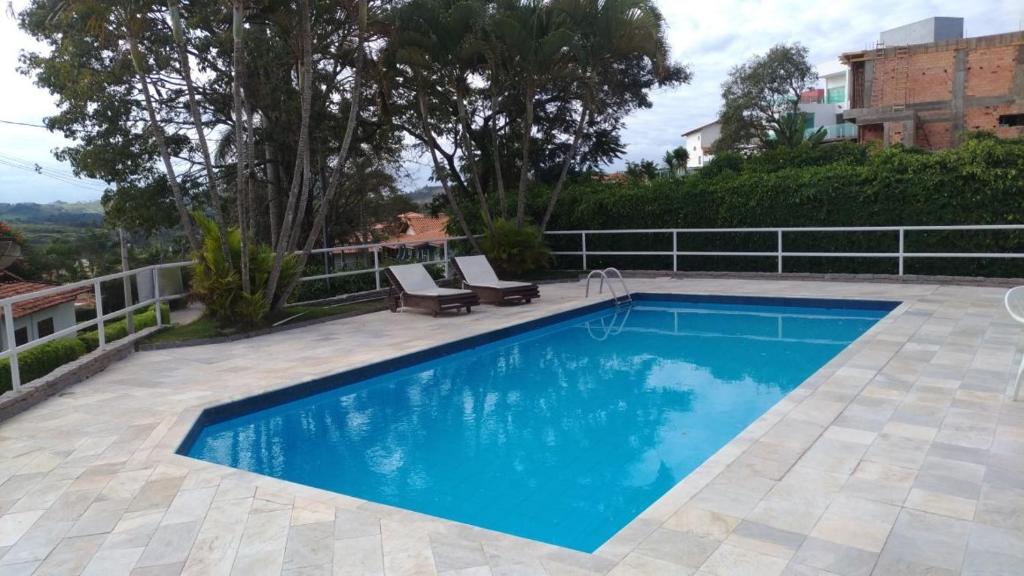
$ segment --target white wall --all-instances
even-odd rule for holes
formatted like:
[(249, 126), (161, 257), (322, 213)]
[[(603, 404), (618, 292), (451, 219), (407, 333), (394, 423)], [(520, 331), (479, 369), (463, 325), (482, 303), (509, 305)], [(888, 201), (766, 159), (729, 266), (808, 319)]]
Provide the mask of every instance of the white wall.
[[(32, 341), (39, 337), (37, 328), (39, 322), (49, 318), (53, 318), (55, 332), (71, 327), (76, 323), (74, 302), (67, 302), (57, 306), (45, 309), (30, 315), (15, 319), (14, 326), (16, 331), (24, 327), (28, 327), (28, 340)], [(0, 349), (6, 350), (7, 346), (5, 329), (0, 329)]]
[(716, 122), (701, 129), (693, 132), (686, 135), (686, 148), (689, 154), (687, 165), (687, 169), (699, 168), (705, 165), (713, 158), (713, 154), (705, 153), (703, 149), (710, 149), (720, 137), (721, 133), (721, 125)]

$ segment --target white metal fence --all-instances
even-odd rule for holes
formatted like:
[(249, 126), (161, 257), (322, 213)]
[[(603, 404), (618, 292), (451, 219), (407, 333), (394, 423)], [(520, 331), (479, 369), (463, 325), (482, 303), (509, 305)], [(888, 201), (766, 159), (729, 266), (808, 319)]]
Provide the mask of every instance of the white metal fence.
[[(780, 228), (676, 229), (579, 230), (545, 232), (549, 236), (578, 236), (580, 244), (580, 250), (555, 250), (554, 255), (582, 257), (582, 269), (588, 269), (588, 258), (598, 256), (651, 256), (672, 257), (672, 271), (678, 271), (680, 258), (701, 256), (728, 257), (748, 256), (776, 258), (778, 272), (782, 273), (784, 259), (788, 257), (855, 258), (895, 259), (898, 263), (898, 273), (903, 276), (905, 259), (938, 258), (986, 258), (1009, 259), (1024, 258), (1024, 253), (1008, 252), (993, 253), (959, 252), (930, 253), (905, 251), (905, 237), (910, 232), (989, 231), (1024, 231), (1024, 225), (978, 225), (971, 226), (842, 227)], [(105, 323), (123, 317), (140, 309), (155, 305), (157, 326), (164, 324), (160, 303), (184, 297), (187, 291), (175, 294), (161, 292), (159, 278), (160, 270), (188, 267), (192, 262), (179, 262), (145, 267), (1, 299), (0, 304), (4, 319), (4, 332), (8, 345), (0, 354), (0, 359), (9, 358), (13, 388), (17, 391), (21, 388), (18, 354), (45, 343), (96, 327), (100, 348), (106, 347)], [(96, 317), (20, 345), (15, 344), (14, 306), (19, 303), (80, 289), (92, 290), (96, 301)], [(898, 245), (888, 252), (786, 252), (784, 241), (786, 235), (811, 232), (842, 233), (865, 232), (898, 232)], [(686, 236), (696, 234), (754, 234), (775, 234), (777, 248), (773, 251), (703, 251), (686, 249)], [(300, 278), (302, 282), (307, 282), (360, 275), (374, 275), (375, 290), (383, 289), (382, 274), (385, 268), (380, 254), (383, 248), (409, 246), (409, 242), (354, 245), (314, 250), (314, 255), (360, 252), (372, 253), (373, 267), (332, 272)], [(103, 283), (132, 277), (145, 278), (149, 274), (153, 285), (153, 295), (108, 314), (103, 309), (101, 287)], [(587, 239), (603, 235), (639, 235), (670, 234), (672, 250), (613, 251), (588, 249)], [(451, 242), (465, 241), (467, 237), (455, 237), (443, 241), (440, 246), (441, 258), (420, 263), (443, 266), (446, 277), (450, 275)]]
[[(106, 346), (105, 324), (139, 310), (155, 305), (157, 326), (163, 325), (161, 303), (185, 297), (188, 289), (176, 294), (161, 292), (159, 272), (166, 269), (181, 269), (191, 266), (193, 262), (178, 262), (148, 266), (28, 293), (0, 299), (0, 308), (3, 314), (3, 326), (7, 347), (0, 352), (0, 359), (9, 358), (12, 387), (17, 392), (22, 384), (18, 361), (18, 355), (28, 350), (54, 340), (75, 335), (82, 331), (96, 327), (100, 349)], [(64, 293), (90, 290), (96, 301), (96, 317), (84, 322), (78, 322), (44, 337), (31, 340), (20, 345), (16, 345), (14, 309), (16, 304)], [(363, 251), (372, 253), (374, 266), (355, 270), (348, 270), (303, 277), (300, 281), (307, 282), (349, 276), (373, 274), (377, 291), (382, 289), (382, 267), (381, 250), (390, 247), (410, 246), (410, 242), (395, 242), (345, 246), (311, 251), (316, 255)], [(107, 313), (103, 310), (102, 287), (104, 283), (119, 280), (123, 282), (125, 278), (147, 279), (152, 282), (152, 296), (138, 301), (118, 310)], [(465, 240), (465, 236), (445, 239), (440, 246), (442, 258), (419, 263), (443, 265), (445, 277), (449, 276), (450, 243)], [(130, 287), (125, 287), (125, 302), (129, 304)]]
[[(0, 359), (8, 358), (13, 390), (18, 391), (21, 385), (21, 380), (18, 359), (19, 354), (38, 346), (54, 340), (74, 335), (78, 332), (96, 327), (100, 349), (106, 346), (105, 323), (132, 314), (138, 310), (154, 305), (157, 325), (162, 325), (164, 321), (160, 304), (164, 302), (184, 297), (186, 292), (175, 294), (162, 294), (160, 290), (160, 270), (182, 268), (191, 265), (190, 261), (149, 266), (18, 295), (0, 300), (0, 310), (2, 308), (5, 339), (7, 346), (0, 354)], [(64, 328), (44, 337), (31, 340), (20, 345), (16, 343), (14, 309), (16, 304), (60, 294), (77, 291), (85, 292), (91, 289), (96, 302), (96, 313), (95, 318)], [(102, 285), (107, 282), (134, 278), (143, 278), (148, 275), (153, 284), (153, 296), (133, 303), (130, 297), (130, 284), (124, 288), (126, 306), (118, 310), (106, 313), (103, 308)]]
[[(574, 230), (570, 231), (549, 231), (544, 233), (549, 236), (579, 236), (580, 250), (555, 250), (553, 254), (563, 256), (582, 256), (582, 269), (588, 269), (588, 257), (601, 256), (651, 256), (672, 257), (672, 272), (678, 272), (680, 257), (765, 257), (777, 259), (777, 273), (782, 273), (784, 259), (788, 257), (833, 258), (871, 258), (896, 260), (898, 267), (898, 275), (904, 275), (904, 262), (908, 259), (968, 258), (975, 259), (1015, 259), (1024, 258), (1024, 253), (1014, 252), (981, 253), (975, 252), (907, 252), (905, 248), (907, 234), (913, 232), (998, 231), (1024, 231), (1024, 225), (966, 225), (962, 226), (888, 226), (866, 227), (818, 227), (673, 229)], [(813, 233), (853, 233), (858, 232), (894, 232), (898, 234), (898, 242), (891, 252), (791, 252), (785, 250), (784, 236), (788, 234)], [(775, 234), (775, 251), (709, 251), (687, 250), (685, 236), (697, 234)], [(671, 234), (671, 250), (615, 251), (588, 249), (587, 240), (596, 236), (609, 235), (647, 235), (652, 234)]]
[[(406, 241), (398, 242), (352, 245), (312, 250), (311, 255), (332, 255), (342, 252), (372, 252), (373, 266), (369, 268), (341, 271), (303, 277), (299, 281), (304, 282), (317, 281), (359, 275), (374, 274), (376, 291), (382, 289), (382, 273), (387, 266), (382, 266), (381, 257), (381, 249), (386, 248), (406, 247), (416, 243)], [(426, 265), (443, 265), (445, 278), (450, 275), (449, 267), (451, 252), (450, 247), (451, 243), (467, 240), (468, 236), (446, 238), (441, 242), (441, 258), (432, 260), (417, 262)]]

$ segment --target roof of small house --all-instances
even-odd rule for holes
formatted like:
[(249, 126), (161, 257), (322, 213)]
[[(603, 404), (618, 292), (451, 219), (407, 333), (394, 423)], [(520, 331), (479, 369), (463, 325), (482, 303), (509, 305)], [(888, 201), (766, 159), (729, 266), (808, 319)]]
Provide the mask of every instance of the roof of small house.
[(683, 133), (682, 136), (686, 137), (692, 134), (702, 131), (707, 128), (720, 123), (721, 122), (717, 119), (711, 121), (690, 130)]
[[(79, 294), (88, 291), (88, 288), (76, 288), (65, 291), (15, 303), (13, 307), (13, 315), (15, 319), (30, 315), (40, 311), (66, 303), (75, 301)], [(4, 276), (0, 276), (0, 299), (2, 299), (47, 289), (54, 287), (54, 284), (16, 280), (6, 280)], [(0, 307), (0, 317), (3, 317), (3, 311)]]
[(448, 238), (447, 229), (449, 218), (446, 214), (440, 214), (436, 217), (416, 212), (409, 212), (398, 215), (402, 223), (402, 231), (388, 240), (388, 242), (406, 242), (421, 243), (426, 242), (439, 243)]
[[(436, 217), (418, 212), (408, 212), (397, 215), (400, 225), (397, 232), (378, 242), (388, 244), (415, 247), (427, 244), (439, 246), (448, 238), (447, 229), (449, 218), (446, 214), (440, 213)], [(365, 249), (359, 249), (347, 247), (339, 247), (332, 250), (333, 253), (355, 253)], [(365, 238), (362, 234), (355, 234), (353, 241), (361, 243), (377, 243), (373, 240)], [(373, 224), (371, 229), (379, 233), (385, 230), (389, 226), (383, 223)], [(377, 248), (370, 248), (371, 252)]]

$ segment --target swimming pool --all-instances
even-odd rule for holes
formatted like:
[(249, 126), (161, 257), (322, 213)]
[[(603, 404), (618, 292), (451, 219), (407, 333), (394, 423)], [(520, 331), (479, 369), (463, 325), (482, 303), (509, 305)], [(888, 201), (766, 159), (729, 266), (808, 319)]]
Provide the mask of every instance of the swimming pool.
[(891, 302), (712, 297), (638, 294), (632, 308), (618, 310), (603, 303), (205, 411), (179, 451), (187, 456), (586, 552), (593, 551), (897, 305)]

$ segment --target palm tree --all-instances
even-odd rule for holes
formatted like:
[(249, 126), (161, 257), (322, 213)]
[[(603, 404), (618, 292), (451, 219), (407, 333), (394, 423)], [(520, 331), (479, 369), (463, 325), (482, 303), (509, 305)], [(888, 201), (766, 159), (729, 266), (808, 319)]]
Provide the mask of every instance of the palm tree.
[(663, 160), (666, 165), (671, 176), (678, 176), (681, 169), (685, 173), (687, 166), (689, 155), (685, 147), (681, 146), (666, 152)]
[(310, 28), (311, 11), (308, 0), (298, 0), (298, 7), (300, 26), (299, 32), (302, 56), (299, 73), (300, 91), (300, 127), (293, 176), (278, 238), (275, 243), (274, 258), (264, 293), (264, 297), (268, 307), (281, 306), (284, 299), (275, 302), (274, 298), (283, 269), (286, 255), (291, 252), (290, 247), (296, 215), (296, 207), (309, 155), (309, 128), (311, 111), (312, 89), (312, 34)]
[(138, 44), (138, 35), (142, 33), (146, 20), (146, 15), (134, 10), (134, 6), (129, 6), (121, 13), (124, 24), (124, 30), (135, 72), (139, 80), (152, 133), (158, 147), (182, 226), (193, 252), (198, 252), (202, 247), (184, 200), (184, 194), (172, 162), (163, 127), (158, 118), (149, 83), (147, 65)]
[(665, 25), (663, 16), (652, 0), (552, 0), (550, 6), (559, 18), (565, 19), (573, 34), (570, 50), (579, 108), (577, 125), (569, 150), (564, 159), (560, 176), (553, 190), (541, 224), (541, 231), (546, 228), (565, 183), (571, 164), (575, 161), (586, 124), (599, 109), (601, 80), (607, 78), (613, 78), (616, 73), (615, 66), (627, 58), (641, 58), (648, 61), (657, 74), (667, 73), (669, 68), (669, 50), (665, 35)]
[(242, 100), (242, 84), (245, 73), (245, 56), (243, 43), (245, 0), (232, 0), (232, 11), (233, 66), (234, 70), (232, 87), (236, 166), (236, 199), (240, 237), (240, 269), (243, 292), (247, 294), (251, 293), (251, 283), (249, 273), (249, 244), (247, 220), (247, 197), (249, 177), (248, 173), (249, 165), (247, 154), (248, 149), (246, 124)]
[(678, 167), (674, 156), (672, 151), (666, 151), (663, 160), (666, 166), (668, 172), (670, 176), (675, 176), (677, 172)]
[[(226, 230), (221, 198), (219, 181), (214, 172), (209, 146), (206, 137), (191, 71), (190, 59), (178, 0), (167, 0), (168, 14), (171, 22), (173, 37), (176, 44), (181, 73), (186, 85), (186, 91), (191, 117), (203, 160), (204, 167), (207, 177), (207, 184), (211, 199), (211, 206), (214, 217), (214, 221), (221, 230)], [(221, 248), (225, 261), (230, 261), (230, 250), (226, 234), (221, 234)]]
[[(464, 160), (472, 163), (474, 185), (485, 219), (490, 228), (489, 209), (480, 184), (479, 176), (468, 140), (465, 105), (466, 61), (463, 52), (479, 16), (474, 6), (467, 3), (450, 0), (415, 0), (402, 6), (396, 16), (395, 33), (392, 38), (390, 58), (410, 76), (419, 128), (418, 137), (430, 155), (436, 177), (443, 188), (451, 210), (463, 233), (478, 251), (479, 246), (465, 217), (452, 186), (452, 179), (459, 177), (451, 159), (454, 154), (448, 155), (449, 166), (443, 166), (438, 155), (444, 151), (435, 132), (435, 128), (449, 128), (458, 147), (462, 147)], [(440, 124), (431, 121), (435, 118), (431, 100), (443, 102), (451, 95), (453, 88), (458, 111), (454, 120), (442, 113)], [(447, 126), (449, 120), (453, 120), (455, 126)], [(437, 87), (442, 87), (439, 95)]]
[[(333, 170), (299, 257), (299, 269), (304, 268), (315, 243), (324, 229), (327, 213), (341, 184), (343, 171), (347, 163), (359, 116), (362, 86), (365, 64), (365, 43), (368, 25), (368, 0), (359, 0), (358, 9), (358, 36), (356, 42), (353, 66), (354, 70), (351, 93), (349, 101), (349, 114), (344, 135)], [(282, 292), (275, 305), (279, 307), (284, 305), (300, 280), (300, 276), (295, 276)], [(309, 170), (307, 153), (305, 171), (308, 179)]]
[(561, 27), (561, 21), (553, 18), (553, 14), (541, 0), (506, 0), (499, 3), (497, 13), (492, 24), (493, 36), (504, 48), (507, 65), (513, 78), (519, 83), (523, 93), (524, 114), (521, 125), (520, 156), (520, 170), (516, 206), (516, 225), (522, 227), (525, 218), (526, 194), (529, 182), (531, 148), (534, 124), (536, 94), (552, 77), (565, 61), (565, 50), (571, 38), (570, 32)]
[(671, 154), (674, 160), (677, 170), (681, 168), (684, 174), (686, 175), (689, 158), (689, 154), (685, 147), (679, 146), (671, 151)]

